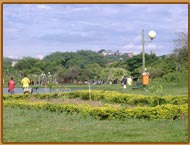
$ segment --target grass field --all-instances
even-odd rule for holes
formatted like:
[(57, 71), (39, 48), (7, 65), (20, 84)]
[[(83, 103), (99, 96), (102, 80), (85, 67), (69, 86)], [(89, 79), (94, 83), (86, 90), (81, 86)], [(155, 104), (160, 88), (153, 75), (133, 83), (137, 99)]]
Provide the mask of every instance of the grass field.
[[(92, 85), (90, 86), (91, 90), (102, 90), (117, 91), (123, 93), (135, 94), (152, 95), (151, 91), (147, 88), (147, 90), (146, 92), (143, 88), (137, 89), (132, 89), (135, 85), (134, 83), (133, 86), (127, 86), (127, 88), (125, 89), (122, 88), (120, 84), (113, 84), (111, 85), (105, 84), (101, 85)], [(159, 84), (163, 86), (163, 95), (181, 95), (188, 95), (188, 85), (175, 83), (157, 82), (152, 82), (149, 86), (155, 85)], [(73, 89), (81, 89), (88, 90), (89, 88), (89, 86), (87, 85), (74, 85), (66, 84), (62, 87)]]
[(33, 110), (22, 109), (16, 108), (4, 107), (3, 112), (3, 141), (6, 142), (187, 142), (188, 138), (187, 119), (181, 120), (144, 120), (130, 119), (122, 121), (120, 120), (97, 120), (90, 117), (85, 118), (77, 114), (70, 115), (63, 113), (47, 112), (49, 111), (41, 110), (37, 111)]

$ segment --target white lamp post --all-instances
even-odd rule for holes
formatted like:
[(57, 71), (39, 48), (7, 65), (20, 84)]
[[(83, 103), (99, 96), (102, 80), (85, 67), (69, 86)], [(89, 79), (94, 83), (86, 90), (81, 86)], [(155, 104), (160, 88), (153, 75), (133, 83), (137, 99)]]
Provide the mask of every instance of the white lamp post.
[(154, 31), (150, 31), (148, 34), (149, 37), (152, 41), (156, 36), (156, 32)]
[[(145, 72), (145, 59), (144, 46), (145, 41), (144, 38), (144, 30), (142, 30), (142, 54), (143, 68), (143, 72)], [(156, 32), (154, 31), (150, 31), (148, 34), (149, 37), (152, 41), (156, 36)]]

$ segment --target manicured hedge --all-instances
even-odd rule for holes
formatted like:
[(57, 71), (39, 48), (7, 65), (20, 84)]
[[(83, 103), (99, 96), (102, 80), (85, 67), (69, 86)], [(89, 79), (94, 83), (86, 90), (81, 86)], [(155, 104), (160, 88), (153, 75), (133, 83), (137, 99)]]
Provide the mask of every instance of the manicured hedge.
[(4, 100), (3, 103), (4, 107), (8, 106), (24, 108), (31, 109), (40, 109), (52, 111), (57, 112), (66, 112), (71, 114), (75, 113), (79, 113), (83, 115), (87, 115), (92, 116), (97, 119), (124, 119), (128, 118), (147, 119), (177, 119), (181, 117), (187, 116), (187, 109), (188, 105), (187, 104), (181, 105), (172, 105), (170, 104), (153, 107), (136, 107), (126, 108), (109, 106), (109, 105), (101, 107), (92, 107), (86, 104), (81, 105), (69, 104), (60, 104), (45, 102), (29, 102), (25, 100)]
[(121, 103), (131, 105), (146, 106), (144, 105), (150, 106), (154, 106), (167, 104), (180, 105), (188, 103), (188, 97), (186, 96), (162, 96), (158, 97), (148, 96), (133, 94), (127, 94), (111, 91), (91, 91), (91, 92), (90, 96), (88, 91), (73, 91), (75, 92), (63, 93), (38, 94), (34, 94), (28, 95), (30, 94), (25, 95), (23, 94), (7, 95), (3, 95), (3, 99), (5, 100), (20, 99), (25, 99), (33, 97), (40, 99), (44, 99), (61, 98), (79, 98), (84, 100), (88, 100), (90, 99), (89, 97), (91, 96), (91, 99), (94, 100), (100, 100), (105, 102), (114, 103)]

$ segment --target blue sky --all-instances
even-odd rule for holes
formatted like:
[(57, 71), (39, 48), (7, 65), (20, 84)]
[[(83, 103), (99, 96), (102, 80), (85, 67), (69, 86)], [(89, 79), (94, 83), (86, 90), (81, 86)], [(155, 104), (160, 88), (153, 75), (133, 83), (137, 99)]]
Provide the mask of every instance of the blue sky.
[[(149, 54), (151, 49), (158, 55), (170, 54), (174, 48), (173, 40), (176, 38), (176, 32), (188, 32), (188, 4), (3, 4), (3, 56), (6, 57), (19, 58), (28, 56), (41, 58), (56, 51), (66, 52), (64, 51), (90, 50), (97, 51), (103, 49), (124, 52), (132, 52), (138, 54), (142, 51), (142, 28), (145, 32), (145, 52)], [(155, 39), (149, 43), (148, 32), (152, 30), (155, 31), (157, 35)]]

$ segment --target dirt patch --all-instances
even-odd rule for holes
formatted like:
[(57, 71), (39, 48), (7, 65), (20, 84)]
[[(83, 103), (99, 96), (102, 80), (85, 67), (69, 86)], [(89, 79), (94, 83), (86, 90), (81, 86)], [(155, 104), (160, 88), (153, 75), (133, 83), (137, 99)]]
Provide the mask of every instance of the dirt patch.
[[(94, 107), (100, 107), (104, 105), (106, 105), (100, 101), (96, 101), (82, 100), (78, 98), (70, 99), (57, 98), (49, 99), (39, 99), (32, 97), (34, 98), (29, 98), (28, 101), (33, 102), (50, 102), (54, 103), (67, 104), (74, 104), (78, 105), (87, 104)], [(115, 105), (116, 107), (116, 104)], [(118, 104), (117, 105), (118, 107)]]

